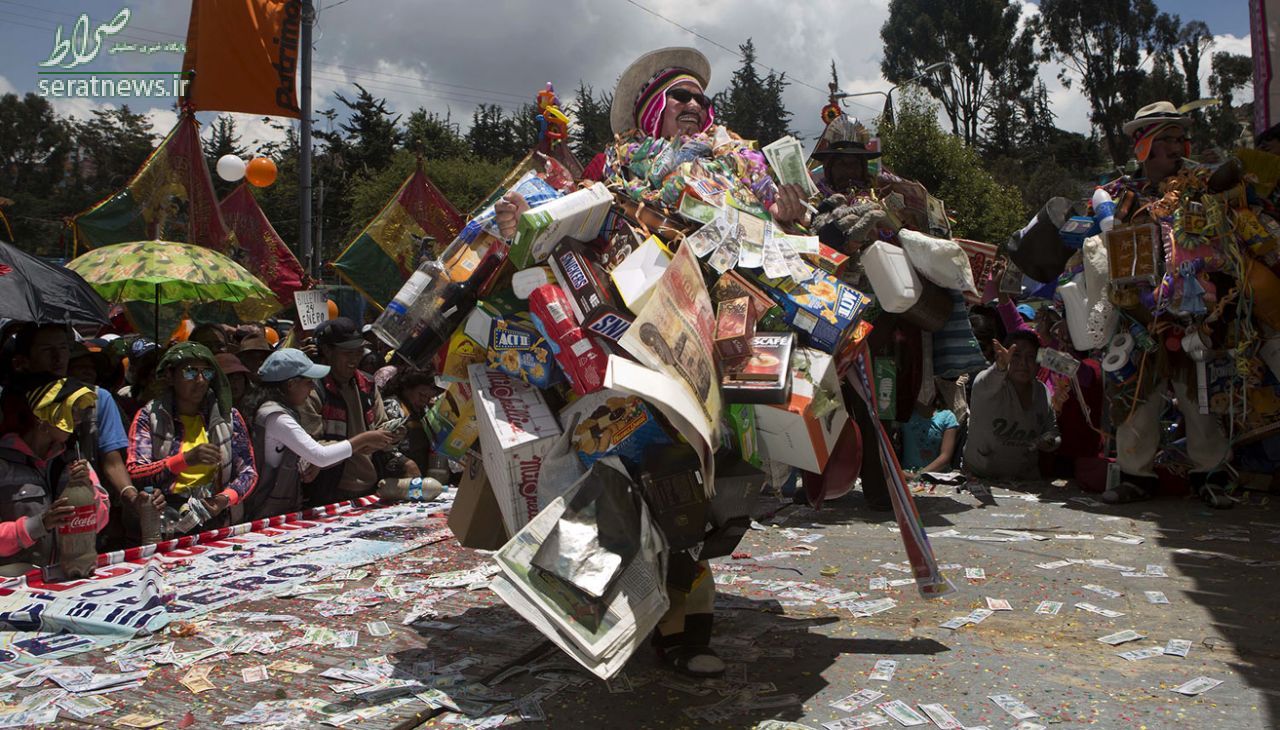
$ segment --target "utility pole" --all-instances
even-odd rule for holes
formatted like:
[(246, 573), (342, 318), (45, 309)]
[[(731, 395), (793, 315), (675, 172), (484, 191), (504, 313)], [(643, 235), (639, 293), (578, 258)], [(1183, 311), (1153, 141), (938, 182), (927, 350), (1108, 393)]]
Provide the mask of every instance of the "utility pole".
[(312, 241), (312, 118), (311, 81), (312, 55), (312, 30), (315, 18), (313, 0), (302, 0), (301, 48), (300, 53), (301, 64), (300, 133), (299, 190), (299, 241), (304, 269), (318, 279), (319, 268)]

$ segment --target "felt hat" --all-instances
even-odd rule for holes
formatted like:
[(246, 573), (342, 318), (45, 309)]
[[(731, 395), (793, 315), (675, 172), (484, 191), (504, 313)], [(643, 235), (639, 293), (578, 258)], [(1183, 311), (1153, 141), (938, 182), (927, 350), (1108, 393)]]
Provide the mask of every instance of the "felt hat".
[(621, 75), (614, 93), (610, 115), (611, 130), (618, 134), (637, 128), (636, 110), (641, 96), (662, 71), (673, 68), (682, 69), (694, 77), (705, 90), (710, 79), (710, 64), (704, 54), (694, 48), (682, 47), (668, 47), (644, 54), (630, 65)]
[(1138, 110), (1133, 119), (1123, 125), (1123, 132), (1128, 136), (1132, 137), (1143, 128), (1156, 124), (1163, 124), (1170, 123), (1179, 125), (1185, 130), (1191, 126), (1191, 120), (1187, 115), (1180, 113), (1170, 101), (1159, 101), (1145, 106)]

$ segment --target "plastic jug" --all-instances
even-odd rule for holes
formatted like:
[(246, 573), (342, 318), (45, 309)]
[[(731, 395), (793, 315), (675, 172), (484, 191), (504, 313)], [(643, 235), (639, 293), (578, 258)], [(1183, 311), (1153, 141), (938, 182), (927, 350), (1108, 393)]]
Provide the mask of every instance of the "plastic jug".
[(881, 308), (888, 313), (903, 313), (912, 307), (921, 297), (923, 288), (919, 277), (911, 265), (903, 249), (883, 241), (877, 241), (864, 250), (861, 256), (861, 262)]

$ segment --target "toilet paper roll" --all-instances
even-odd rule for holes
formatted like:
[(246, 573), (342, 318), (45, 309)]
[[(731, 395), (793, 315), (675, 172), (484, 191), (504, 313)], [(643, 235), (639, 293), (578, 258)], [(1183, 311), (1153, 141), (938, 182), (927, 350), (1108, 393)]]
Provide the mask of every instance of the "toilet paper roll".
[(1117, 382), (1124, 382), (1136, 374), (1136, 368), (1131, 361), (1129, 353), (1118, 350), (1110, 350), (1102, 362), (1102, 369), (1108, 377)]
[(1135, 348), (1135, 341), (1132, 335), (1127, 332), (1120, 332), (1112, 337), (1108, 346), (1109, 351), (1119, 351), (1124, 353), (1127, 358)]

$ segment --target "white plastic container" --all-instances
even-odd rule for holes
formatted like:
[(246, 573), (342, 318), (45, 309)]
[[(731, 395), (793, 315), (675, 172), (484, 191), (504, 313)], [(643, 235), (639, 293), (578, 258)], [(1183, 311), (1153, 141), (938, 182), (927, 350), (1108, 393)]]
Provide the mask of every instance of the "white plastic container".
[(883, 241), (876, 241), (861, 254), (861, 262), (877, 299), (882, 309), (890, 313), (902, 313), (911, 308), (921, 297), (923, 288), (918, 275), (910, 263), (903, 249)]
[(1090, 335), (1088, 323), (1089, 319), (1089, 308), (1082, 283), (1079, 275), (1070, 282), (1058, 287), (1058, 292), (1062, 299), (1064, 307), (1064, 312), (1073, 345), (1077, 350), (1087, 351), (1095, 347), (1094, 338)]

